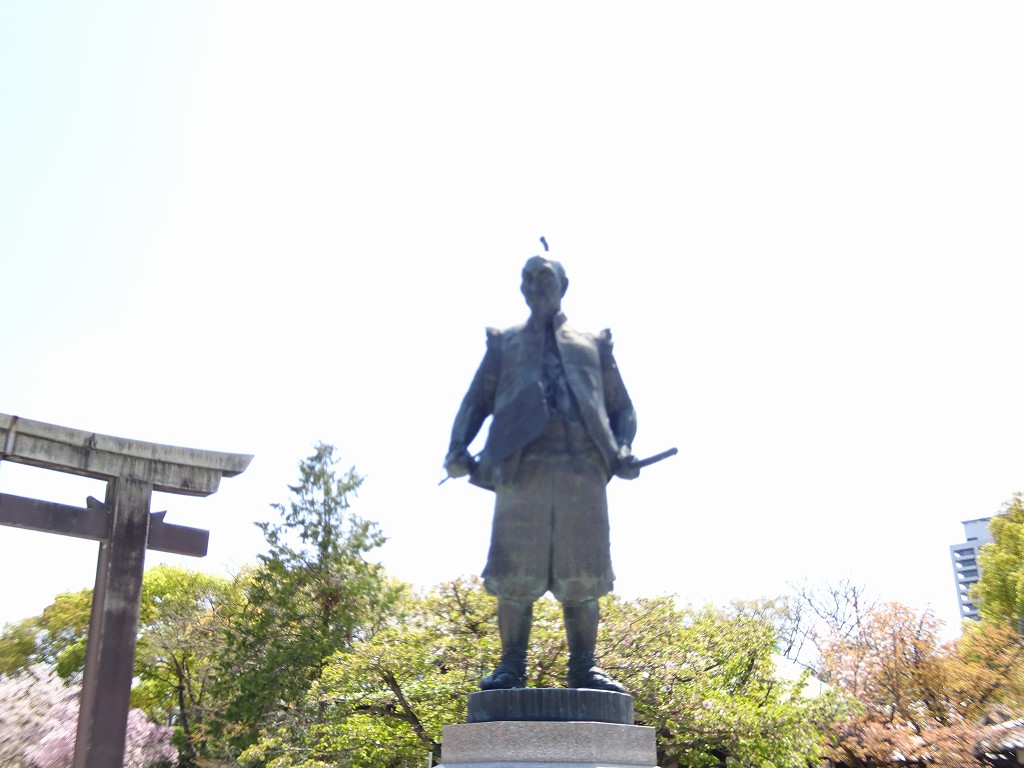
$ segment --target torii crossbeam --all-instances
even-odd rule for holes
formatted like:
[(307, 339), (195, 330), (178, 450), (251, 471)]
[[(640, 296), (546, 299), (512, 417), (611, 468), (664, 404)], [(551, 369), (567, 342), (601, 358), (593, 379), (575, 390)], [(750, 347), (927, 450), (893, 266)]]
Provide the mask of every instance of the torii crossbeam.
[(89, 497), (85, 509), (0, 493), (0, 524), (92, 539), (100, 542), (73, 768), (108, 768), (122, 765), (139, 615), (145, 548), (205, 557), (209, 532), (166, 523), (163, 512), (149, 513), (152, 491), (199, 496), (209, 495), (217, 491), (221, 477), (238, 475), (247, 468), (253, 456), (198, 450), (113, 437), (0, 414), (0, 459), (107, 481), (105, 502)]

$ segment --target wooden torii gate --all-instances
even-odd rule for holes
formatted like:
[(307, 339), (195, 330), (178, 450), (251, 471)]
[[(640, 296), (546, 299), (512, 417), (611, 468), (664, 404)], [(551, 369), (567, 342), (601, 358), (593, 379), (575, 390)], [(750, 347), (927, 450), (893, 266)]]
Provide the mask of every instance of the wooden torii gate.
[(205, 497), (217, 491), (222, 476), (232, 477), (246, 470), (253, 456), (197, 450), (113, 437), (0, 414), (0, 459), (107, 481), (104, 502), (89, 497), (85, 509), (0, 493), (0, 524), (91, 539), (100, 541), (73, 768), (118, 768), (122, 766), (139, 616), (145, 553), (146, 548), (201, 557), (207, 554), (209, 531), (164, 523), (164, 512), (150, 513), (152, 491)]

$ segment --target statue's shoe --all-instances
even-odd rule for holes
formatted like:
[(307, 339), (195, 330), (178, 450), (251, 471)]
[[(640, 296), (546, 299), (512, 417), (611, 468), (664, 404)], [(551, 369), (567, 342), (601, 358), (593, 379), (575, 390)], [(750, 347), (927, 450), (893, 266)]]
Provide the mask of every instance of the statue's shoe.
[(625, 688), (599, 667), (593, 666), (579, 673), (569, 673), (568, 688), (581, 688), (615, 692), (620, 693), (625, 693)]
[(521, 688), (525, 687), (525, 669), (518, 667), (517, 665), (502, 663), (489, 675), (480, 680), (480, 690), (496, 690)]

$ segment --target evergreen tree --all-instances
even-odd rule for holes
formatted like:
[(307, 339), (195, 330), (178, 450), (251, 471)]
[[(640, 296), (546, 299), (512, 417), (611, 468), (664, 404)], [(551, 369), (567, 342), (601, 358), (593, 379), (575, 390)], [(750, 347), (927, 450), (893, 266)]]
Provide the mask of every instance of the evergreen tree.
[(379, 565), (368, 562), (364, 556), (385, 541), (377, 525), (350, 512), (350, 500), (363, 481), (353, 468), (339, 473), (333, 447), (322, 443), (300, 464), (298, 484), (289, 487), (292, 496), (287, 504), (274, 504), (281, 521), (258, 523), (269, 546), (256, 567), (243, 577), (242, 598), (228, 635), (228, 648), (220, 667), (219, 698), (227, 702), (221, 722), (226, 736), (235, 749), (242, 749), (255, 741), (260, 729), (280, 719), (322, 675), (326, 658), (348, 647), (386, 615), (397, 594)]

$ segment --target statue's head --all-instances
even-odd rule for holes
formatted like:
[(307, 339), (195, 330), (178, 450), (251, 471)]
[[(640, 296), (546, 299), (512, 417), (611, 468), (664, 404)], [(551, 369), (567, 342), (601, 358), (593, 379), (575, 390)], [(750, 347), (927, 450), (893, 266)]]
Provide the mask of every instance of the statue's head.
[(568, 280), (564, 269), (560, 263), (540, 256), (533, 256), (526, 263), (522, 272), (521, 291), (532, 313), (539, 315), (552, 314), (560, 309), (561, 300), (568, 287)]

